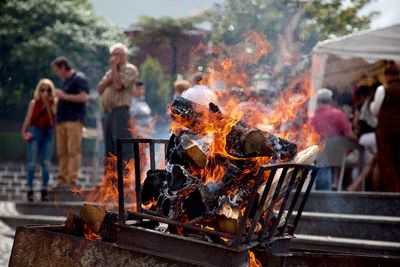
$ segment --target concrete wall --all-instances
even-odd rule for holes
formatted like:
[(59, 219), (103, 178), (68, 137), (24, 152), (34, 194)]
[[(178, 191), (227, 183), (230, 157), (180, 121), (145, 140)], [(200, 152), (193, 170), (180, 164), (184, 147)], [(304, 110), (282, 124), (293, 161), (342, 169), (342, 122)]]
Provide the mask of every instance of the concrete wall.
[[(26, 200), (26, 167), (24, 164), (8, 163), (0, 163), (0, 200)], [(94, 185), (100, 183), (101, 181), (103, 170), (101, 169), (98, 170), (96, 176), (94, 169), (90, 166), (82, 166), (78, 179), (78, 187), (83, 188), (90, 188)], [(40, 190), (42, 181), (41, 177), (40, 166), (37, 165), (36, 168), (34, 184), (34, 190)], [(58, 166), (52, 166), (50, 173), (49, 190), (55, 183), (55, 179), (57, 175), (58, 170)]]

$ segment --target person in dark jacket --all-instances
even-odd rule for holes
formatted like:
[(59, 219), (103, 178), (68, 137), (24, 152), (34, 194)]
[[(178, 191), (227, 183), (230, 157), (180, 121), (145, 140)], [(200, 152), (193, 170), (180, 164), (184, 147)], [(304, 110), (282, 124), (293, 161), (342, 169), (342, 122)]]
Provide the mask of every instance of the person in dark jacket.
[(375, 93), (374, 99), (370, 106), (370, 109), (372, 113), (378, 116), (378, 125), (376, 131), (378, 154), (378, 160), (379, 170), (384, 191), (391, 192), (400, 192), (400, 103), (400, 82), (399, 69), (393, 61), (387, 63), (384, 72), (385, 82), (384, 86), (378, 87)]

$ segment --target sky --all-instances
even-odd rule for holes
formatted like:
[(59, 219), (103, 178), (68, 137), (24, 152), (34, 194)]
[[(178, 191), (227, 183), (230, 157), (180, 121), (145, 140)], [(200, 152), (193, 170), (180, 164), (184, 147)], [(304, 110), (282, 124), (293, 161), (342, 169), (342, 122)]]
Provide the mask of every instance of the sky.
[[(130, 25), (136, 22), (141, 15), (145, 15), (154, 17), (169, 16), (177, 18), (191, 16), (197, 14), (206, 8), (210, 7), (216, 0), (89, 0), (92, 4), (95, 11), (100, 14), (103, 15), (111, 21), (126, 28)], [(217, 0), (217, 2), (222, 2), (221, 0)]]
[[(96, 12), (104, 16), (113, 23), (118, 24), (125, 28), (136, 22), (141, 15), (146, 15), (156, 17), (164, 16), (179, 17), (184, 17), (193, 15), (209, 7), (211, 7), (214, 2), (222, 3), (224, 0), (89, 0), (92, 4)], [(380, 28), (400, 23), (400, 0), (372, 0), (371, 3), (360, 12), (361, 15), (372, 11), (378, 11), (382, 13), (374, 18), (371, 24), (372, 29)]]

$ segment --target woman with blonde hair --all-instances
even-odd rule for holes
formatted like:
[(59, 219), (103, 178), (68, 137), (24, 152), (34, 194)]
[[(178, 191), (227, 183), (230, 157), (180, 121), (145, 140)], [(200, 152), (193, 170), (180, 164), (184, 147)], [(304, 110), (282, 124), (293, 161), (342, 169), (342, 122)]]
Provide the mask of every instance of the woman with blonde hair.
[(53, 82), (48, 79), (41, 79), (38, 83), (35, 90), (33, 99), (30, 101), (21, 132), (22, 138), (28, 143), (27, 160), (27, 188), (28, 186), (27, 197), (28, 201), (33, 201), (33, 183), (35, 171), (35, 165), (37, 156), (39, 156), (42, 170), (42, 178), (41, 201), (47, 201), (47, 187), (49, 179), (49, 175), (50, 159), (52, 151), (55, 120), (55, 111), (56, 107), (55, 88)]

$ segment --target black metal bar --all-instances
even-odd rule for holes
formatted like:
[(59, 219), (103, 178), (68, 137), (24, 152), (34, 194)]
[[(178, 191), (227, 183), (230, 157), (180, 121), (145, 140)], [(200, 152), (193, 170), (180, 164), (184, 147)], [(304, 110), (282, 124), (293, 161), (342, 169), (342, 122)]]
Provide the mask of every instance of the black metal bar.
[[(262, 239), (263, 240), (265, 235), (268, 230), (268, 223), (272, 215), (273, 207), (275, 203), (279, 193), (284, 180), (285, 180), (288, 169), (289, 168), (283, 168), (279, 179), (278, 182), (277, 186), (276, 186), (274, 194), (270, 204), (269, 205), (268, 211), (265, 217), (263, 218), (265, 219), (264, 222), (263, 229), (260, 233), (260, 239)], [(275, 221), (274, 224), (278, 223), (279, 222)], [(268, 240), (270, 237), (271, 236), (267, 236)]]
[(264, 203), (268, 194), (270, 190), (271, 185), (274, 177), (276, 173), (276, 168), (270, 170), (270, 175), (269, 173), (268, 179), (264, 188), (264, 189), (263, 193), (259, 202), (259, 206), (253, 219), (252, 218), (252, 223), (247, 236), (246, 241), (248, 241), (252, 238), (257, 225), (259, 220), (260, 216), (264, 209)]
[(209, 230), (193, 225), (176, 221), (171, 220), (161, 217), (153, 215), (147, 214), (146, 214), (148, 211), (143, 210), (143, 212), (130, 212), (132, 211), (127, 212), (127, 218), (130, 219), (135, 219), (139, 218), (143, 219), (147, 219), (160, 222), (179, 227), (181, 227), (188, 230), (197, 231), (201, 233), (209, 234), (214, 236), (218, 236), (226, 238), (231, 239), (235, 238), (235, 236), (231, 234), (214, 230)]
[[(298, 167), (294, 168), (292, 175), (289, 182), (287, 190), (286, 190), (284, 198), (280, 208), (279, 213), (276, 219), (276, 222), (271, 229), (270, 232), (269, 236), (273, 236), (279, 224), (285, 207), (294, 183), (296, 179), (298, 171)], [(285, 219), (288, 220), (288, 217)]]
[(264, 173), (263, 168), (260, 168), (256, 177), (252, 192), (248, 201), (248, 203), (245, 209), (245, 213), (241, 220), (239, 227), (236, 233), (236, 236), (233, 242), (233, 247), (237, 247), (240, 245), (246, 226), (252, 207), (254, 203), (257, 192), (257, 191), (259, 187), (263, 181), (263, 177)]
[(297, 202), (297, 200), (301, 192), (302, 188), (310, 170), (305, 168), (303, 168), (302, 175), (301, 179), (298, 185), (295, 193), (291, 201), (291, 203), (288, 210), (287, 217), (287, 218), (283, 227), (283, 232), (286, 230), (289, 220), (290, 219), (294, 209)]
[(136, 141), (133, 143), (134, 147), (134, 156), (135, 176), (135, 186), (136, 198), (136, 202), (137, 210), (140, 211), (142, 210), (141, 201), (141, 178), (140, 161), (139, 142)]
[(153, 170), (157, 167), (154, 166), (156, 165), (155, 162), (155, 145), (154, 141), (151, 140), (149, 145), (150, 147), (149, 146), (150, 154), (150, 169)]
[(122, 143), (120, 139), (117, 139), (117, 163), (118, 191), (118, 200), (119, 224), (123, 224), (125, 220), (124, 215), (125, 215), (124, 200), (124, 187), (123, 176), (122, 155), (123, 155), (122, 150)]
[(311, 174), (311, 178), (305, 193), (304, 193), (302, 201), (297, 212), (296, 216), (294, 220), (293, 227), (293, 232), (294, 232), (297, 226), (298, 222), (300, 218), (305, 205), (305, 203), (310, 193), (312, 186), (314, 183), (316, 176), (318, 172), (318, 169), (313, 169)]

